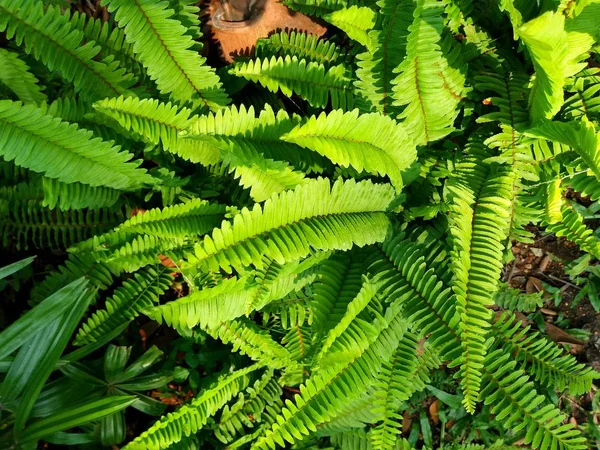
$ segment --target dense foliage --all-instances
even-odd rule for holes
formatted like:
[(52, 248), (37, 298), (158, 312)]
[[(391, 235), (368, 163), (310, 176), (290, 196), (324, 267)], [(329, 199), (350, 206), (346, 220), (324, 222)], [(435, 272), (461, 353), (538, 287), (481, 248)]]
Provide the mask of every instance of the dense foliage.
[[(286, 5), (330, 24), (324, 39), (288, 30), (260, 40), (251, 56), (241, 56), (229, 65), (208, 59), (197, 2), (189, 0), (102, 0), (104, 21), (80, 12), (67, 0), (0, 0), (0, 233), (5, 254), (27, 257), (0, 270), (0, 290), (19, 299), (0, 327), (0, 448), (35, 449), (40, 440), (54, 445), (97, 448), (124, 444), (124, 450), (226, 448), (337, 448), (341, 449), (482, 448), (589, 449), (599, 434), (593, 423), (577, 427), (560, 409), (556, 391), (572, 396), (590, 392), (599, 375), (521, 319), (541, 305), (541, 297), (513, 291), (500, 281), (513, 242), (532, 243), (532, 226), (573, 242), (590, 261), (600, 257), (600, 236), (587, 223), (586, 210), (600, 198), (600, 2), (596, 0), (283, 0)], [(419, 405), (430, 395), (440, 400), (441, 435), (433, 437), (427, 414)], [(412, 427), (402, 420), (419, 410)]]

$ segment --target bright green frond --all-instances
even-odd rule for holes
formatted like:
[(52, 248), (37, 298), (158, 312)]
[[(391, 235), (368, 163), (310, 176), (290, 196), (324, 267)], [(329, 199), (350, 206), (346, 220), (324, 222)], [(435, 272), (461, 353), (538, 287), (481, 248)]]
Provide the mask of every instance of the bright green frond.
[(499, 283), (498, 289), (494, 295), (494, 303), (501, 308), (508, 310), (528, 313), (533, 312), (544, 305), (544, 300), (542, 297), (542, 292), (534, 293), (530, 294), (524, 293), (517, 289), (512, 288), (508, 285), (504, 283)]
[(588, 252), (600, 260), (600, 240), (593, 231), (584, 224), (584, 220), (580, 213), (566, 202), (561, 209), (562, 221), (546, 225), (546, 230), (552, 233), (559, 237), (564, 237), (579, 246), (581, 250)]
[(193, 400), (188, 404), (181, 407), (174, 412), (164, 416), (145, 432), (123, 447), (124, 450), (159, 450), (167, 448), (170, 444), (178, 442), (185, 437), (195, 434), (206, 424), (209, 418), (215, 414), (230, 400), (238, 393), (249, 385), (251, 380), (249, 375), (260, 367), (253, 365), (226, 375), (213, 386), (203, 391)]
[(428, 339), (432, 346), (438, 349), (443, 359), (452, 360), (460, 355), (460, 345), (458, 337), (458, 326), (456, 312), (455, 299), (450, 289), (441, 282), (436, 275), (433, 267), (428, 267), (425, 260), (423, 248), (407, 240), (402, 234), (389, 237), (383, 244), (381, 250), (374, 259), (368, 271), (374, 275), (376, 281), (382, 283), (381, 292), (390, 300), (404, 305), (403, 315), (414, 324), (415, 329), (419, 329), (424, 335), (429, 335)]
[(115, 329), (131, 321), (142, 311), (157, 303), (161, 295), (168, 290), (174, 280), (165, 266), (158, 266), (157, 268), (149, 267), (138, 272), (131, 278), (127, 280), (113, 293), (112, 297), (106, 300), (105, 308), (97, 311), (81, 326), (75, 341), (75, 345), (82, 345), (94, 342)]
[(337, 10), (322, 17), (330, 23), (343, 31), (352, 39), (366, 47), (370, 47), (370, 42), (369, 31), (375, 26), (376, 18), (376, 12), (367, 7), (351, 6), (352, 7)]
[(333, 11), (335, 11), (357, 3), (357, 0), (283, 0), (283, 3), (291, 9), (300, 11), (305, 14), (322, 16)]
[(519, 361), (524, 368), (534, 379), (551, 389), (562, 391), (566, 388), (571, 395), (581, 395), (590, 390), (594, 380), (600, 378), (600, 374), (591, 368), (577, 362), (574, 356), (565, 353), (558, 345), (542, 336), (537, 332), (530, 332), (531, 326), (523, 327), (521, 321), (517, 319), (515, 315), (504, 312), (493, 324), (494, 333), (501, 343), (503, 351), (509, 351), (515, 360)]
[(401, 172), (409, 167), (416, 158), (416, 150), (414, 144), (403, 127), (391, 119), (378, 113), (368, 114), (360, 114), (356, 109), (350, 112), (345, 113), (341, 110), (334, 110), (328, 114), (323, 113), (317, 117), (313, 116), (304, 124), (297, 127), (281, 138), (312, 150), (328, 158), (333, 162), (344, 167), (352, 167), (359, 171), (365, 170), (370, 173), (388, 176), (399, 192), (403, 185)]
[(306, 58), (317, 63), (328, 64), (337, 63), (345, 52), (333, 42), (318, 38), (317, 36), (302, 32), (292, 31), (275, 33), (268, 37), (257, 41), (257, 46), (256, 51), (259, 56), (274, 56), (295, 55), (299, 58)]
[(18, 54), (2, 48), (0, 51), (0, 65), (3, 69), (0, 73), (0, 83), (4, 84), (9, 89), (24, 103), (40, 103), (46, 101), (46, 96), (42, 91), (42, 87), (38, 85), (38, 80), (30, 71), (26, 63), (20, 59)]
[(524, 444), (529, 444), (534, 448), (544, 450), (550, 449), (583, 450), (589, 448), (583, 436), (569, 423), (562, 425), (566, 418), (553, 404), (548, 402), (545, 397), (537, 393), (533, 383), (524, 372), (516, 367), (517, 364), (509, 353), (504, 353), (501, 349), (488, 354), (485, 363), (485, 380), (481, 395), (482, 399), (490, 408), (496, 420), (502, 423), (504, 427), (515, 432), (525, 431)]
[(134, 162), (129, 162), (132, 155), (96, 138), (91, 138), (93, 133), (45, 114), (42, 108), (5, 100), (0, 102), (0, 154), (6, 161), (13, 161), (17, 165), (59, 180), (66, 183), (80, 182), (92, 186), (103, 186), (123, 190), (136, 189), (147, 183), (152, 184), (153, 179)]
[(118, 232), (145, 234), (160, 237), (183, 237), (203, 235), (219, 225), (224, 217), (227, 209), (224, 205), (217, 204), (196, 198), (186, 203), (166, 207), (162, 209), (156, 208), (136, 215), (114, 229)]
[(400, 0), (381, 0), (377, 2), (378, 12), (383, 18), (381, 27), (369, 32), (369, 38), (372, 43), (372, 48), (363, 53), (358, 55), (356, 75), (358, 79), (355, 84), (359, 91), (357, 96), (368, 104), (368, 109), (374, 108), (384, 114), (396, 117), (400, 110), (393, 105), (392, 90), (392, 83), (396, 76), (394, 71), (402, 62), (406, 54), (407, 37), (409, 33), (408, 29), (413, 20), (414, 3)]
[(300, 393), (295, 396), (294, 402), (288, 400), (285, 407), (270, 430), (269, 430), (255, 442), (252, 449), (275, 449), (279, 446), (285, 446), (286, 441), (293, 444), (312, 432), (316, 431), (316, 425), (327, 421), (334, 416), (335, 412), (343, 408), (348, 402), (366, 392), (367, 388), (372, 384), (383, 363), (391, 357), (406, 330), (406, 326), (398, 312), (392, 312), (374, 341), (365, 349), (361, 353), (357, 352), (346, 364), (338, 365), (324, 369), (313, 375), (305, 384), (300, 387)]
[(351, 82), (343, 64), (327, 68), (322, 64), (301, 59), (296, 56), (287, 55), (283, 58), (257, 59), (246, 62), (235, 63), (230, 70), (231, 74), (254, 82), (258, 82), (272, 92), (280, 91), (290, 98), (294, 93), (307, 100), (309, 104), (315, 107), (325, 107), (331, 102), (331, 108), (351, 109), (354, 101)]
[(401, 403), (409, 399), (414, 390), (412, 380), (413, 374), (418, 365), (417, 352), (417, 337), (410, 333), (405, 333), (397, 348), (389, 360), (384, 364), (374, 385), (374, 392), (373, 409), (378, 418), (377, 424), (370, 433), (370, 439), (374, 450), (385, 450), (393, 448), (401, 432), (402, 415), (400, 409)]
[(393, 82), (394, 105), (406, 107), (399, 117), (417, 144), (421, 145), (440, 139), (453, 131), (454, 120), (458, 114), (457, 107), (462, 98), (464, 75), (454, 66), (458, 63), (456, 51), (449, 51), (444, 55), (442, 44), (442, 37), (444, 29), (443, 4), (441, 0), (418, 0), (413, 15), (414, 19), (410, 27), (406, 47), (406, 59), (394, 70), (399, 74)]
[(214, 287), (193, 292), (187, 296), (144, 311), (146, 315), (160, 323), (164, 323), (177, 329), (193, 328), (197, 326), (204, 328), (217, 328), (221, 322), (233, 320), (245, 314), (245, 309), (248, 298), (256, 287), (248, 283), (248, 279), (244, 278), (240, 279), (230, 278)]
[(124, 28), (127, 41), (133, 45), (133, 50), (163, 94), (169, 94), (173, 100), (183, 103), (190, 103), (195, 106), (208, 106), (212, 108), (222, 107), (229, 101), (221, 86), (220, 81), (214, 70), (206, 64), (206, 59), (190, 48), (193, 44), (192, 37), (185, 33), (185, 27), (173, 16), (174, 12), (166, 1), (158, 2), (151, 0), (104, 0), (103, 3), (114, 16), (120, 27)]
[(83, 35), (70, 20), (69, 16), (61, 13), (59, 8), (51, 6), (44, 8), (42, 2), (26, 0), (1, 0), (0, 5), (0, 31), (5, 31), (9, 39), (14, 38), (19, 45), (23, 45), (25, 51), (44, 63), (52, 71), (57, 71), (66, 80), (73, 83), (76, 91), (88, 101), (128, 94), (133, 80), (131, 76), (125, 75), (123, 70), (118, 68), (118, 62), (110, 59), (95, 60), (101, 48), (93, 41), (88, 41), (83, 45)]
[(211, 236), (205, 236), (204, 241), (196, 246), (195, 256), (189, 259), (190, 265), (218, 270), (219, 267), (229, 272), (234, 268), (238, 269), (251, 265), (262, 268), (264, 255), (280, 263), (305, 257), (313, 250), (349, 249), (354, 245), (362, 246), (383, 240), (389, 224), (384, 212), (393, 198), (393, 189), (388, 185), (377, 185), (370, 182), (339, 181), (330, 186), (329, 180), (321, 178), (300, 186), (292, 191), (286, 191), (274, 196), (262, 205), (255, 205), (252, 210), (244, 209), (229, 222), (224, 222), (220, 229), (215, 229)]
[(454, 276), (453, 288), (457, 298), (457, 313), (460, 318), (459, 326), (462, 340), (463, 354), (460, 359), (461, 369), (461, 384), (464, 395), (464, 403), (467, 411), (473, 412), (478, 398), (481, 381), (481, 372), (486, 351), (486, 336), (491, 320), (492, 312), (487, 308), (493, 304), (493, 297), (502, 268), (502, 258), (507, 230), (507, 220), (509, 216), (512, 180), (510, 171), (502, 166), (486, 168), (477, 149), (472, 146), (473, 155), (464, 158), (458, 164), (457, 173), (450, 187), (454, 195), (451, 210), (451, 233), (453, 240), (452, 260)]

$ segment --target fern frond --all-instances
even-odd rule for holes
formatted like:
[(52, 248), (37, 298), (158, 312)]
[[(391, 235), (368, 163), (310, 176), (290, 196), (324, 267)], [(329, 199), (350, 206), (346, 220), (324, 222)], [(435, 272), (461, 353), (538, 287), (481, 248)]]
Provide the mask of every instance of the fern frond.
[(46, 96), (42, 91), (43, 88), (38, 84), (38, 80), (30, 71), (26, 63), (20, 59), (18, 54), (4, 49), (0, 49), (0, 65), (4, 69), (0, 73), (0, 83), (4, 84), (9, 89), (24, 103), (40, 103), (46, 101)]
[(125, 281), (121, 286), (116, 289), (111, 298), (106, 300), (105, 308), (97, 311), (82, 325), (76, 336), (75, 345), (85, 345), (96, 341), (113, 330), (131, 321), (142, 311), (157, 303), (161, 295), (168, 290), (174, 280), (165, 266), (156, 267), (149, 267), (135, 273), (133, 277)]
[(490, 324), (492, 312), (487, 308), (493, 304), (493, 295), (496, 290), (502, 267), (502, 255), (506, 241), (507, 221), (509, 215), (512, 180), (510, 171), (501, 166), (488, 168), (483, 163), (478, 149), (472, 146), (473, 154), (457, 164), (458, 170), (449, 188), (454, 194), (451, 215), (452, 224), (450, 230), (453, 240), (452, 265), (455, 276), (453, 287), (457, 300), (457, 313), (460, 318), (460, 327), (463, 351), (460, 361), (461, 367), (460, 374), (464, 398), (463, 402), (467, 411), (473, 412), (478, 398), (481, 381), (481, 371), (486, 351), (486, 334)]
[(589, 170), (600, 182), (600, 158), (599, 143), (595, 128), (593, 124), (584, 118), (581, 122), (575, 123), (552, 122), (548, 121), (537, 127), (527, 130), (526, 134), (530, 136), (543, 139), (554, 142), (563, 144), (571, 148), (579, 156), (587, 170)]
[(386, 115), (397, 116), (400, 111), (393, 104), (392, 90), (393, 86), (392, 82), (396, 77), (394, 71), (402, 62), (406, 54), (406, 47), (409, 27), (413, 20), (413, 13), (415, 6), (412, 2), (406, 2), (399, 0), (381, 0), (376, 3), (379, 9), (378, 13), (384, 18), (381, 27), (370, 32), (368, 37), (372, 43), (372, 48), (356, 56), (358, 60), (356, 73), (358, 80), (354, 83), (358, 89), (357, 97), (366, 102), (368, 110), (375, 109)]
[(65, 80), (73, 83), (76, 92), (89, 102), (104, 98), (130, 94), (128, 90), (134, 81), (131, 76), (125, 75), (124, 70), (118, 68), (118, 62), (110, 59), (95, 60), (100, 50), (94, 40), (83, 44), (83, 33), (77, 29), (68, 15), (61, 13), (59, 8), (51, 6), (44, 8), (42, 2), (23, 0), (1, 0), (0, 5), (0, 31), (5, 31), (9, 39), (14, 38), (19, 45), (24, 45), (24, 50), (45, 64), (52, 71), (58, 71)]
[(516, 367), (517, 363), (512, 359), (511, 355), (500, 350), (496, 350), (488, 355), (485, 362), (485, 382), (481, 393), (481, 397), (495, 415), (495, 420), (501, 422), (503, 426), (516, 432), (526, 430), (524, 443), (543, 450), (558, 448), (568, 450), (583, 450), (588, 448), (585, 438), (570, 423), (562, 424), (566, 417), (552, 404), (547, 402), (544, 396), (538, 394), (528, 376), (520, 369)]
[(454, 68), (458, 56), (456, 51), (450, 51), (444, 54), (442, 47), (442, 35), (444, 30), (443, 11), (443, 4), (441, 0), (418, 0), (414, 15), (414, 19), (409, 29), (406, 48), (406, 58), (394, 71), (400, 74), (393, 81), (394, 105), (406, 107), (398, 117), (403, 121), (417, 145), (422, 145), (440, 139), (453, 131), (454, 120), (458, 114), (457, 106), (461, 99), (464, 82), (464, 75)]
[(585, 78), (577, 78), (574, 86), (572, 90), (572, 96), (566, 99), (563, 106), (564, 115), (572, 119), (577, 119), (585, 116), (589, 120), (600, 120), (600, 82), (586, 82)]
[[(215, 434), (220, 441), (227, 444), (233, 442), (236, 436), (241, 434), (243, 437), (247, 432), (247, 428), (252, 429), (258, 427), (263, 427), (272, 422), (270, 418), (277, 414), (283, 405), (281, 400), (282, 390), (275, 378), (272, 370), (267, 370), (263, 376), (256, 381), (253, 385), (248, 387), (244, 393), (240, 393), (237, 400), (231, 407), (225, 406), (217, 426), (219, 427), (215, 429)], [(235, 442), (239, 445), (239, 440)], [(230, 446), (228, 448), (238, 448)]]
[(280, 110), (275, 113), (267, 103), (264, 108), (257, 116), (253, 107), (246, 109), (243, 105), (238, 108), (234, 106), (203, 116), (194, 119), (185, 137), (221, 152), (248, 154), (253, 155), (257, 153), (267, 160), (290, 162), (292, 166), (305, 172), (322, 172), (326, 166), (326, 159), (315, 153), (305, 152), (296, 145), (282, 141), (280, 138), (295, 127), (299, 121), (298, 116), (291, 116), (284, 110)]
[(553, 342), (541, 336), (539, 332), (530, 332), (531, 326), (523, 327), (521, 321), (513, 314), (505, 312), (493, 322), (493, 329), (498, 345), (502, 345), (502, 350), (511, 354), (535, 380), (551, 389), (562, 391), (566, 388), (571, 395), (581, 395), (590, 390), (594, 380), (600, 378), (600, 373), (578, 362), (572, 355), (566, 354)]
[(116, 232), (143, 234), (159, 237), (174, 238), (192, 237), (202, 235), (219, 225), (224, 218), (227, 208), (223, 205), (196, 198), (188, 202), (166, 207), (162, 209), (158, 208), (152, 209), (136, 215), (115, 228)]
[(376, 18), (376, 12), (369, 8), (362, 6), (350, 6), (350, 7), (337, 10), (326, 15), (322, 18), (343, 31), (352, 39), (366, 47), (371, 47), (369, 32), (375, 26)]
[(384, 363), (374, 387), (373, 411), (378, 417), (378, 424), (369, 432), (373, 450), (381, 450), (393, 448), (401, 432), (402, 415), (399, 410), (402, 402), (406, 401), (413, 392), (412, 375), (417, 366), (417, 341), (415, 336), (410, 333), (405, 333), (397, 348), (388, 362)]
[(320, 266), (316, 281), (313, 286), (314, 298), (311, 302), (311, 307), (314, 315), (313, 326), (315, 340), (320, 341), (342, 318), (350, 301), (356, 297), (363, 283), (362, 276), (365, 263), (362, 252), (352, 251), (341, 253), (336, 253)]
[(215, 328), (222, 322), (235, 319), (245, 314), (245, 308), (248, 298), (256, 287), (248, 284), (248, 279), (244, 278), (239, 279), (229, 278), (214, 287), (193, 292), (185, 297), (145, 310), (144, 313), (152, 319), (160, 323), (164, 323), (177, 329), (193, 328), (199, 325), (203, 328)]
[(289, 97), (296, 94), (308, 101), (311, 106), (318, 107), (325, 107), (331, 102), (331, 108), (351, 109), (354, 101), (351, 83), (343, 64), (327, 68), (322, 64), (301, 59), (296, 56), (287, 55), (283, 57), (273, 57), (269, 59), (256, 59), (246, 62), (235, 63), (229, 71), (232, 75), (245, 78), (250, 81), (257, 82), (272, 92), (280, 92)]
[(373, 184), (369, 182), (339, 181), (331, 185), (327, 179), (318, 179), (302, 185), (292, 191), (286, 191), (271, 198), (262, 205), (255, 205), (251, 211), (245, 208), (231, 222), (224, 222), (221, 228), (213, 231), (212, 236), (205, 236), (204, 241), (196, 246), (195, 255), (189, 258), (189, 265), (217, 270), (221, 268), (228, 272), (233, 268), (242, 268), (252, 264), (259, 268), (263, 266), (262, 257), (267, 256), (282, 264), (287, 261), (301, 258), (308, 255), (311, 249), (318, 250), (348, 249), (354, 245), (362, 246), (383, 240), (389, 223), (384, 212), (393, 197), (391, 186)]
[(403, 315), (414, 324), (415, 328), (421, 330), (423, 334), (428, 334), (431, 345), (437, 348), (442, 358), (452, 360), (460, 355), (460, 346), (458, 336), (458, 326), (455, 305), (456, 300), (449, 288), (445, 287), (437, 277), (433, 268), (426, 265), (423, 249), (407, 240), (400, 234), (395, 236), (390, 236), (382, 245), (381, 251), (375, 257), (369, 269), (376, 281), (382, 283), (381, 291), (390, 300), (404, 305)]
[(232, 345), (235, 352), (239, 352), (258, 362), (266, 364), (269, 367), (281, 369), (292, 365), (292, 357), (288, 350), (280, 344), (274, 341), (272, 337), (266, 332), (260, 329), (255, 323), (243, 318), (227, 322), (222, 322), (216, 327), (207, 331), (213, 338), (221, 340), (223, 343)]
[(42, 188), (44, 197), (42, 205), (51, 209), (58, 208), (62, 210), (75, 210), (87, 208), (96, 209), (111, 207), (118, 201), (121, 194), (118, 190), (105, 187), (94, 187), (79, 183), (64, 183), (55, 179), (42, 177)]
[(152, 0), (103, 0), (103, 3), (114, 16), (120, 27), (124, 28), (127, 42), (133, 44), (133, 51), (146, 68), (150, 76), (156, 83), (162, 94), (169, 94), (172, 99), (183, 104), (188, 102), (195, 106), (207, 106), (211, 108), (223, 107), (228, 101), (227, 95), (221, 87), (220, 81), (214, 70), (206, 64), (206, 59), (190, 48), (193, 44), (192, 38), (186, 34), (186, 28), (172, 16), (174, 12), (169, 6), (168, 2), (157, 3)]
[(286, 335), (282, 339), (282, 343), (289, 352), (293, 361), (303, 361), (310, 352), (311, 350), (311, 332), (310, 328), (298, 325), (296, 325), (290, 329)]
[(580, 249), (591, 254), (596, 258), (600, 259), (600, 240), (591, 229), (584, 224), (584, 220), (580, 213), (574, 209), (570, 204), (564, 204), (561, 210), (562, 221), (546, 225), (546, 229), (558, 237), (564, 237), (579, 246)]
[(248, 386), (251, 381), (250, 374), (261, 366), (253, 365), (229, 374), (201, 393), (188, 404), (181, 407), (174, 412), (164, 416), (145, 432), (123, 447), (124, 450), (160, 450), (197, 432), (207, 423), (208, 419), (221, 409), (232, 397)]
[(327, 64), (332, 64), (339, 62), (344, 53), (342, 49), (333, 42), (318, 37), (314, 35), (303, 32), (292, 31), (275, 33), (266, 38), (257, 40), (256, 49), (257, 55), (261, 57), (274, 56), (295, 55), (299, 58), (305, 58), (316, 63)]
[(250, 189), (250, 197), (256, 202), (262, 202), (274, 195), (308, 182), (304, 173), (293, 169), (288, 163), (265, 158), (250, 146), (245, 148), (234, 143), (231, 150), (222, 152), (222, 155), (224, 164), (228, 165), (235, 178), (239, 180), (241, 186)]
[(153, 179), (144, 169), (138, 168), (138, 163), (129, 161), (132, 155), (96, 138), (91, 138), (93, 133), (45, 114), (44, 110), (31, 105), (25, 105), (3, 99), (0, 103), (0, 154), (6, 161), (13, 161), (17, 165), (59, 180), (66, 183), (78, 182), (92, 186), (102, 186), (116, 189), (133, 190), (145, 184), (153, 184)]
[(512, 288), (508, 285), (500, 282), (498, 289), (494, 295), (494, 303), (501, 308), (509, 310), (528, 313), (533, 312), (537, 309), (542, 307), (544, 303), (541, 292), (530, 294), (524, 293), (517, 289)]
[(406, 327), (398, 312), (390, 311), (389, 317), (381, 326), (381, 330), (375, 340), (365, 349), (360, 353), (356, 352), (353, 358), (345, 364), (337, 365), (322, 370), (312, 375), (306, 383), (300, 387), (300, 393), (295, 396), (294, 403), (288, 400), (285, 407), (270, 430), (269, 430), (255, 442), (253, 448), (260, 449), (274, 449), (278, 446), (285, 446), (286, 441), (292, 444), (309, 434), (316, 431), (317, 424), (327, 421), (348, 402), (364, 393), (368, 387), (372, 384), (384, 361), (388, 360), (406, 331)]
[(316, 152), (328, 158), (333, 162), (344, 167), (352, 167), (359, 171), (365, 170), (370, 173), (388, 177), (399, 192), (403, 185), (401, 172), (409, 167), (416, 157), (416, 149), (404, 128), (393, 120), (378, 113), (368, 114), (362, 114), (356, 109), (350, 112), (345, 113), (341, 110), (336, 110), (327, 114), (323, 113), (317, 117), (313, 116), (304, 124), (298, 126), (281, 138), (286, 141), (292, 142)]
[(94, 103), (94, 108), (103, 114), (114, 119), (126, 130), (141, 136), (146, 142), (153, 144), (161, 143), (164, 149), (193, 162), (197, 162), (208, 165), (220, 162), (220, 150), (199, 141), (183, 139), (178, 134), (187, 130), (192, 121), (191, 110), (184, 108), (180, 108), (170, 103), (163, 103), (153, 99), (145, 99), (141, 100), (133, 97), (107, 99)]
[(561, 186), (561, 178), (556, 178), (546, 185), (545, 211), (546, 221), (550, 224), (561, 222), (563, 220), (562, 213), (563, 194)]
[(283, 3), (290, 8), (301, 12), (308, 15), (315, 15), (322, 16), (326, 14), (352, 5), (358, 3), (357, 0), (283, 0)]

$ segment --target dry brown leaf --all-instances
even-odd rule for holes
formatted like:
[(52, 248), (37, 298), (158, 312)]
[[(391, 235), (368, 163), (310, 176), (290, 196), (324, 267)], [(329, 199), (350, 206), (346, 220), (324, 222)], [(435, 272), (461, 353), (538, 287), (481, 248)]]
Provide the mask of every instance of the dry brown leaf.
[(560, 328), (550, 323), (546, 323), (546, 332), (549, 338), (553, 341), (557, 343), (563, 343), (572, 344), (582, 345), (586, 344), (582, 341), (573, 337)]
[(440, 400), (436, 399), (430, 404), (429, 409), (429, 413), (432, 420), (435, 424), (439, 424), (439, 401)]

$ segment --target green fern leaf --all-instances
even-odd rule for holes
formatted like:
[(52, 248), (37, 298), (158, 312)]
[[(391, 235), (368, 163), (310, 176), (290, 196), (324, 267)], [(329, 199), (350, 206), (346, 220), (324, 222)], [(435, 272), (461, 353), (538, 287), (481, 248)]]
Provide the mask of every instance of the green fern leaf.
[(463, 402), (467, 411), (473, 412), (478, 398), (481, 381), (481, 372), (486, 350), (486, 332), (490, 325), (492, 312), (487, 308), (493, 304), (493, 295), (496, 290), (502, 267), (502, 256), (507, 231), (506, 227), (509, 214), (512, 179), (510, 171), (501, 166), (488, 168), (482, 162), (484, 153), (472, 145), (473, 156), (466, 157), (460, 164), (450, 189), (455, 194), (451, 211), (452, 224), (450, 229), (454, 247), (452, 255), (453, 269), (455, 276), (453, 287), (457, 300), (457, 313), (460, 318), (460, 326), (463, 354), (460, 359), (461, 369), (461, 384), (464, 395)]
[[(362, 246), (382, 240), (387, 232), (388, 222), (384, 212), (394, 195), (390, 186), (373, 184), (369, 182), (338, 181), (332, 187), (327, 179), (318, 179), (300, 186), (293, 191), (286, 191), (269, 199), (261, 206), (256, 204), (252, 210), (244, 209), (233, 218), (233, 223), (225, 222), (220, 229), (214, 229), (212, 236), (205, 236), (204, 241), (196, 246), (195, 255), (189, 258), (190, 265), (213, 270), (223, 269), (228, 272), (233, 268), (239, 269), (253, 264), (259, 268), (263, 266), (262, 257), (267, 256), (282, 264), (308, 255), (311, 250), (349, 249), (353, 244)], [(337, 230), (333, 234), (328, 230)]]
[(500, 350), (496, 350), (488, 355), (485, 362), (485, 383), (482, 391), (481, 397), (495, 415), (495, 419), (501, 422), (504, 427), (511, 429), (515, 432), (526, 430), (524, 443), (543, 450), (558, 448), (568, 450), (583, 450), (589, 448), (584, 438), (570, 423), (562, 424), (566, 417), (552, 404), (547, 401), (544, 396), (538, 394), (528, 376), (521, 370), (516, 368), (516, 362), (512, 359), (511, 355)]
[(358, 55), (358, 66), (356, 73), (358, 79), (355, 84), (359, 91), (358, 96), (368, 104), (367, 109), (376, 109), (384, 114), (396, 117), (401, 111), (392, 104), (394, 100), (392, 96), (393, 81), (396, 77), (394, 71), (402, 62), (406, 54), (408, 30), (413, 20), (413, 13), (415, 6), (412, 2), (405, 2), (401, 0), (381, 0), (376, 3), (379, 9), (378, 13), (384, 18), (380, 29), (375, 29), (368, 34), (373, 47), (366, 52)]
[(376, 16), (375, 12), (371, 9), (367, 7), (351, 6), (351, 7), (338, 10), (323, 16), (325, 20), (343, 31), (352, 39), (366, 47), (370, 47), (369, 31), (375, 26)]
[(283, 140), (294, 143), (317, 152), (344, 167), (352, 167), (359, 171), (365, 170), (370, 173), (377, 174), (382, 176), (387, 175), (399, 192), (403, 185), (401, 172), (409, 167), (416, 158), (416, 149), (404, 128), (396, 123), (391, 119), (378, 113), (359, 115), (358, 109), (347, 113), (337, 109), (328, 114), (323, 113), (318, 117), (313, 116), (304, 124), (297, 127), (282, 137)]
[(248, 386), (251, 381), (249, 375), (260, 367), (253, 365), (229, 374), (213, 386), (203, 391), (193, 400), (188, 404), (181, 407), (174, 412), (164, 416), (145, 432), (123, 447), (124, 450), (160, 450), (180, 441), (184, 438), (196, 433), (206, 424), (209, 418), (215, 414), (235, 395)]
[(0, 82), (10, 89), (19, 99), (25, 103), (40, 103), (46, 101), (46, 96), (42, 91), (42, 87), (38, 85), (38, 80), (30, 71), (26, 63), (20, 59), (18, 54), (4, 49), (0, 49), (0, 65), (4, 68), (0, 74)]
[(165, 266), (161, 266), (157, 268), (149, 267), (138, 272), (131, 278), (123, 283), (106, 302), (105, 309), (98, 310), (82, 325), (77, 334), (74, 345), (84, 345), (97, 341), (113, 330), (131, 321), (143, 310), (158, 302), (159, 297), (168, 290), (174, 280)]
[(327, 64), (333, 64), (339, 61), (344, 52), (342, 49), (333, 42), (321, 39), (314, 35), (301, 32), (292, 31), (275, 33), (267, 38), (258, 40), (256, 46), (257, 55), (261, 57), (272, 56), (296, 55), (299, 58), (305, 58), (316, 63)]
[(128, 90), (133, 81), (132, 77), (124, 74), (124, 70), (118, 69), (118, 62), (108, 59), (100, 61), (94, 60), (101, 50), (93, 40), (82, 45), (83, 35), (71, 21), (68, 15), (61, 14), (60, 9), (52, 6), (44, 8), (42, 2), (23, 0), (1, 0), (0, 5), (0, 31), (6, 31), (8, 39), (14, 38), (19, 45), (24, 44), (25, 51), (44, 63), (52, 71), (57, 70), (64, 79), (74, 84), (75, 89), (82, 97), (91, 102), (103, 98), (129, 94)]
[(54, 210), (57, 206), (60, 210), (82, 209), (86, 208), (97, 209), (114, 206), (120, 198), (120, 191), (114, 189), (103, 187), (93, 187), (79, 183), (64, 183), (54, 179), (42, 177), (42, 188), (44, 197), (42, 205)]
[(354, 103), (351, 85), (344, 65), (339, 65), (327, 68), (323, 65), (293, 56), (286, 55), (285, 58), (257, 59), (246, 62), (235, 63), (229, 72), (234, 75), (254, 82), (258, 82), (272, 92), (280, 92), (289, 97), (296, 94), (307, 100), (309, 104), (315, 107), (326, 107), (330, 101), (333, 108), (350, 109)]
[(444, 30), (443, 15), (443, 4), (441, 0), (418, 0), (412, 24), (409, 28), (406, 50), (406, 57), (400, 66), (395, 69), (399, 74), (393, 82), (394, 105), (406, 107), (400, 116), (418, 146), (440, 139), (453, 131), (453, 123), (458, 113), (457, 106), (461, 99), (465, 76), (455, 67), (458, 55), (456, 51), (450, 51), (445, 54), (442, 50), (442, 35)]
[(562, 220), (559, 222), (548, 224), (547, 230), (559, 237), (564, 237), (579, 246), (581, 250), (585, 251), (591, 254), (596, 258), (600, 259), (600, 240), (591, 229), (585, 226), (583, 216), (567, 203), (563, 205), (561, 212)]
[(134, 52), (147, 69), (150, 76), (155, 81), (161, 93), (170, 95), (173, 100), (183, 103), (189, 102), (195, 106), (208, 106), (212, 108), (222, 107), (227, 103), (228, 99), (214, 70), (205, 64), (207, 59), (190, 49), (193, 44), (192, 38), (185, 33), (185, 29), (179, 21), (173, 18), (174, 11), (168, 8), (168, 2), (157, 3), (153, 0), (104, 0), (103, 3), (114, 16), (120, 27), (124, 28), (127, 41), (132, 44)]
[(64, 183), (80, 182), (92, 186), (102, 186), (118, 189), (137, 189), (144, 184), (153, 184), (153, 178), (142, 169), (138, 169), (136, 162), (128, 162), (132, 155), (96, 138), (92, 138), (92, 133), (45, 114), (42, 109), (16, 102), (2, 100), (0, 104), (0, 154), (6, 161), (13, 161), (17, 165), (41, 173), (50, 178), (55, 178)]

